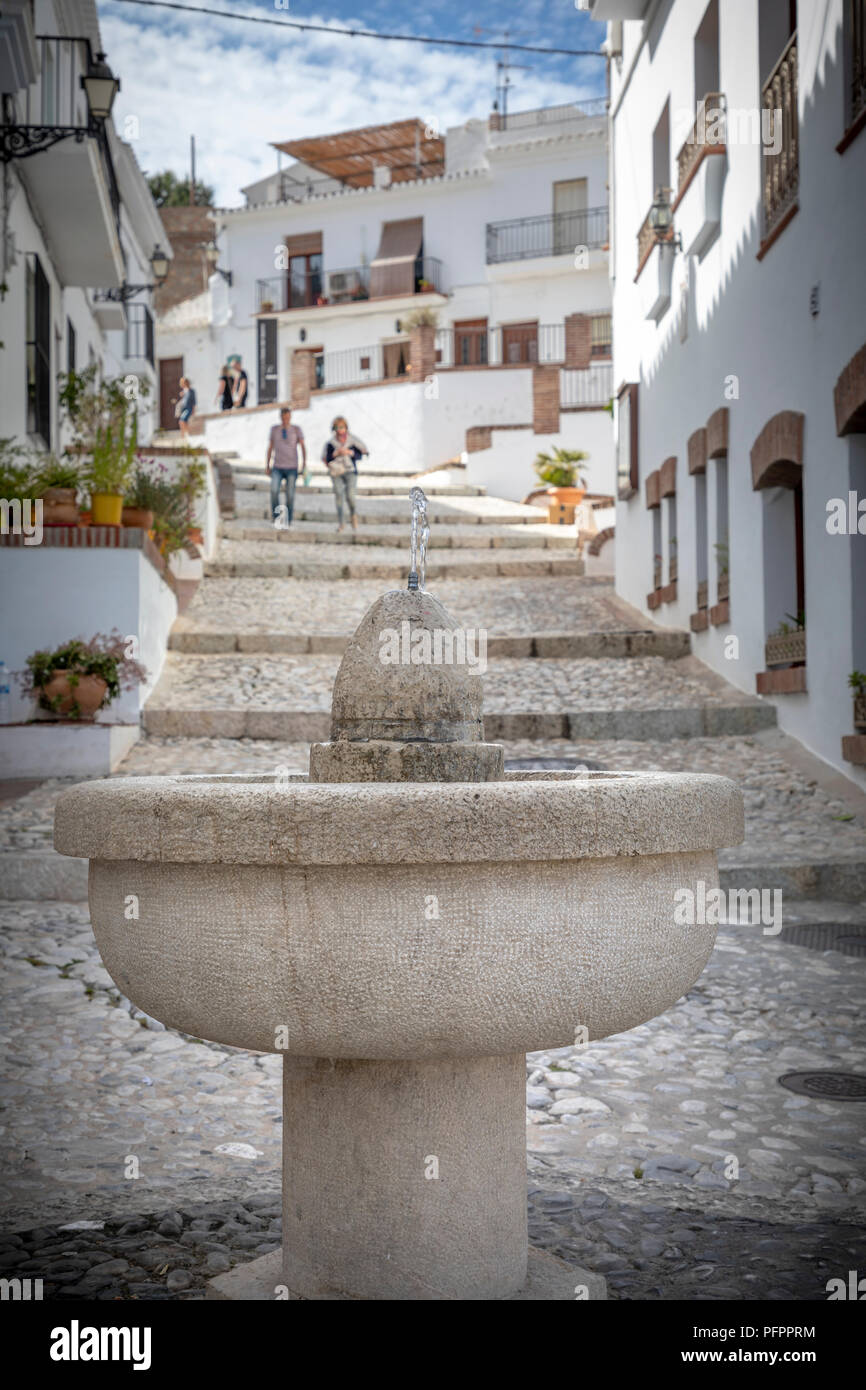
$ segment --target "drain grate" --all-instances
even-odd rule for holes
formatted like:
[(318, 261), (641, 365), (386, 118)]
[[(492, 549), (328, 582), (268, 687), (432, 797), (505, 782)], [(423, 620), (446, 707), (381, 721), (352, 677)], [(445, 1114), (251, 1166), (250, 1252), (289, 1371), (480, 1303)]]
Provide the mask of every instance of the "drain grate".
[(862, 957), (866, 957), (866, 938), (859, 923), (787, 923), (775, 939), (810, 949), (821, 951), (833, 950), (845, 955)]
[(779, 1084), (793, 1092), (817, 1099), (846, 1102), (866, 1100), (866, 1075), (828, 1071), (826, 1072), (790, 1072), (778, 1078)]

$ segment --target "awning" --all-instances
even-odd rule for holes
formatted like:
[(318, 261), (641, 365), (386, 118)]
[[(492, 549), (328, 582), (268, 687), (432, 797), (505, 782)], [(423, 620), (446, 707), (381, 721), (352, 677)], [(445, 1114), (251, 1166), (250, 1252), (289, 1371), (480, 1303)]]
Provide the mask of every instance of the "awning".
[(322, 231), (317, 231), (287, 236), (285, 240), (288, 256), (322, 254)]
[(421, 251), (423, 240), (423, 217), (383, 223), (379, 247), (376, 255), (371, 264), (370, 298), (413, 294), (415, 289), (415, 262)]

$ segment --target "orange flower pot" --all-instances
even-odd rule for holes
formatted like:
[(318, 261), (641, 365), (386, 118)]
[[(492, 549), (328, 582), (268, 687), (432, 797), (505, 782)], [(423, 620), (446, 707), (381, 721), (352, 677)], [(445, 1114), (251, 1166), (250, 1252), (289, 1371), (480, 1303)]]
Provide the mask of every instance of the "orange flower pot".
[(80, 712), (78, 719), (92, 719), (102, 704), (108, 687), (103, 679), (94, 675), (81, 675), (76, 686), (70, 684), (70, 673), (62, 670), (52, 671), (52, 677), (43, 688), (41, 694), (49, 702), (59, 697), (59, 704), (51, 711), (66, 716), (74, 704), (78, 705)]

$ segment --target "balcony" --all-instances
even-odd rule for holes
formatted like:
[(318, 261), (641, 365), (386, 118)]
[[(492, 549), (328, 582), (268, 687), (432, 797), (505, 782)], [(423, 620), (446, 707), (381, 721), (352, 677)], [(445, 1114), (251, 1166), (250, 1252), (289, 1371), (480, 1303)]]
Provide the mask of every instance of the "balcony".
[(515, 219), (487, 224), (486, 235), (487, 241), (486, 264), (496, 264), (535, 258), (565, 255), (574, 256), (576, 248), (598, 249), (608, 246), (608, 208), (604, 206), (586, 210)]
[(702, 256), (718, 234), (721, 218), (722, 193), (727, 169), (726, 147), (727, 119), (725, 96), (720, 93), (709, 93), (699, 103), (695, 122), (677, 157), (678, 189), (672, 210), (677, 213), (677, 226), (681, 234), (686, 255)]
[[(405, 298), (406, 268), (398, 267), (391, 285), (387, 266), (379, 269), (380, 282), (387, 292), (377, 296), (370, 296), (370, 265), (363, 265), (337, 270), (292, 277), (288, 273), (256, 281), (256, 313), (286, 312), (290, 310), (326, 308), (368, 301), (374, 304), (393, 298)], [(424, 256), (416, 259), (413, 294), (443, 293), (443, 268), (440, 259)]]
[[(635, 280), (640, 282), (641, 301), (644, 317), (658, 323), (670, 305), (673, 266), (675, 255), (673, 224), (664, 237), (660, 237), (651, 226), (652, 207), (650, 208), (639, 230), (637, 238), (638, 262)], [(665, 188), (664, 193), (669, 194), (670, 190)]]
[[(38, 79), (12, 98), (5, 137), (13, 158), (18, 131), (29, 145), (40, 127), (56, 127), (62, 134), (40, 135), (40, 151), (15, 162), (52, 248), (52, 258), (60, 280), (68, 287), (117, 286), (123, 283), (124, 265), (119, 236), (120, 196), (105, 126), (90, 119), (80, 80), (92, 61), (92, 50), (86, 38), (37, 37), (39, 64)], [(69, 235), (69, 227), (75, 227), (75, 236)]]
[[(798, 80), (797, 37), (796, 32), (790, 39), (772, 72), (762, 86), (762, 110), (769, 113), (769, 138), (762, 147), (763, 174), (762, 181), (762, 194), (764, 225), (763, 249), (782, 229), (796, 209), (799, 184)], [(777, 143), (779, 152), (774, 153), (773, 148)]]

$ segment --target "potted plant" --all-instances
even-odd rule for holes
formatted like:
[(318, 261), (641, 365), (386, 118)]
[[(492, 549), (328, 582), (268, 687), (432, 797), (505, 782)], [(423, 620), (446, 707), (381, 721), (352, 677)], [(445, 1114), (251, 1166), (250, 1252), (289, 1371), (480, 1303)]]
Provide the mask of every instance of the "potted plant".
[(80, 471), (76, 466), (60, 459), (51, 453), (39, 469), (34, 480), (36, 495), (43, 501), (43, 525), (77, 526), (80, 518), (77, 495), (81, 479)]
[(92, 720), (100, 709), (108, 706), (123, 688), (132, 688), (146, 678), (146, 672), (139, 662), (126, 655), (126, 640), (116, 631), (109, 636), (96, 635), (88, 641), (79, 638), (71, 640), (52, 650), (38, 650), (27, 658), (27, 670), (19, 677), (24, 693), (36, 697), (41, 711), (78, 722)]
[(848, 683), (853, 692), (853, 721), (855, 729), (861, 733), (866, 732), (866, 673), (856, 670), (849, 674)]
[(27, 450), (23, 446), (15, 444), (11, 438), (0, 439), (0, 499), (10, 501), (17, 499), (23, 500), (33, 495), (33, 475)]
[(273, 312), (274, 306), (274, 300), (267, 298), (261, 300), (260, 305), (260, 312), (265, 313)]
[(579, 465), (590, 456), (584, 451), (555, 448), (549, 453), (541, 452), (537, 455), (534, 465), (534, 470), (541, 481), (549, 485), (549, 493), (554, 498), (554, 508), (569, 507), (574, 508), (582, 501), (586, 491), (586, 481)]
[(125, 527), (138, 528), (149, 531), (153, 528), (155, 508), (159, 495), (153, 478), (143, 463), (139, 462), (136, 467), (132, 482), (125, 493), (122, 514), (122, 523)]
[(138, 402), (148, 394), (149, 383), (137, 379), (134, 393), (129, 395), (129, 378), (99, 379), (96, 363), (78, 373), (72, 372), (61, 378), (60, 402), (75, 431), (73, 448), (88, 459), (85, 477), (90, 492), (92, 524), (120, 526), (122, 516), (123, 496), (132, 476), (137, 443), (138, 419)]

